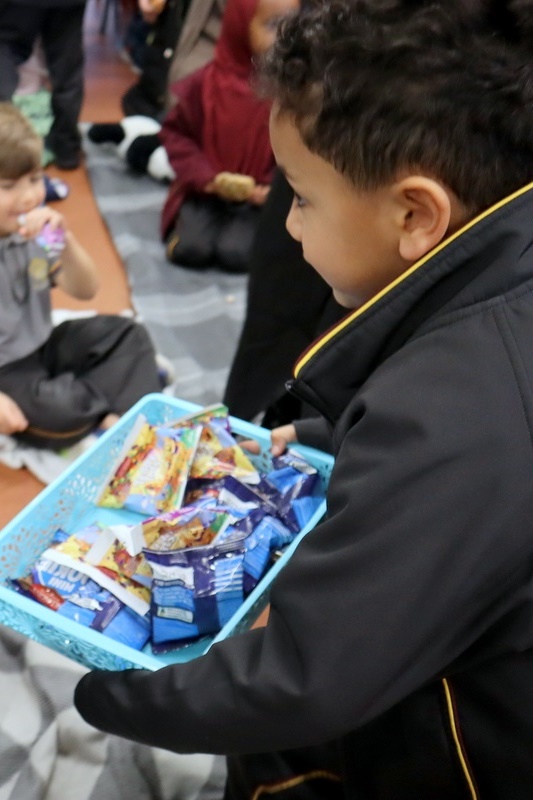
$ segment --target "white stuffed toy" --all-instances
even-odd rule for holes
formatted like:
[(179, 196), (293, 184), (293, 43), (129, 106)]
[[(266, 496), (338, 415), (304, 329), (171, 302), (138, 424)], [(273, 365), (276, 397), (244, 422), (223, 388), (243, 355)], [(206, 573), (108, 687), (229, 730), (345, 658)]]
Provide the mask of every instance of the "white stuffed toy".
[(170, 164), (165, 148), (161, 144), (157, 135), (162, 126), (151, 117), (137, 115), (124, 117), (120, 123), (105, 123), (92, 125), (88, 132), (88, 136), (91, 141), (98, 144), (111, 143), (117, 145), (117, 153), (135, 172), (144, 173), (159, 181), (172, 181), (175, 177), (175, 173)]

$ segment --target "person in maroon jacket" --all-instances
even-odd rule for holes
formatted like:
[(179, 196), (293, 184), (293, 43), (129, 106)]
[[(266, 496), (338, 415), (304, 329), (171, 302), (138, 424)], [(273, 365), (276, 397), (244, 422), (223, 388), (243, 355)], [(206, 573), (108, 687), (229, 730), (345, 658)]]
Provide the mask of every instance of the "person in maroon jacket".
[(252, 86), (254, 59), (272, 45), (279, 17), (297, 8), (298, 0), (230, 0), (225, 11), (221, 33), (212, 62), (173, 85), (172, 90), (178, 102), (165, 119), (159, 137), (167, 152), (172, 167), (177, 176), (171, 185), (162, 216), (162, 235), (167, 244), (167, 256), (172, 263), (197, 268), (216, 266), (229, 272), (248, 271), (249, 255), (261, 207), (268, 193), (274, 165), (268, 130), (269, 103), (257, 97)]

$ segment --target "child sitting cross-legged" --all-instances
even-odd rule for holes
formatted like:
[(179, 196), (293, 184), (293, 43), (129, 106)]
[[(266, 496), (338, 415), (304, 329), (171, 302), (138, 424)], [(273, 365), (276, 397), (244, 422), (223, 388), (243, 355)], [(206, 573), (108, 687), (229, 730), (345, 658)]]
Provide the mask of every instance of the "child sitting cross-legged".
[(119, 316), (102, 315), (64, 322), (56, 327), (52, 327), (50, 288), (58, 285), (73, 298), (90, 300), (97, 292), (98, 282), (95, 264), (69, 229), (63, 215), (43, 204), (45, 191), (41, 168), (42, 142), (25, 117), (12, 105), (3, 102), (0, 106), (0, 433), (11, 435), (33, 446), (59, 449), (77, 442), (97, 426), (108, 427), (145, 393), (161, 389), (153, 346), (145, 329), (133, 321)]

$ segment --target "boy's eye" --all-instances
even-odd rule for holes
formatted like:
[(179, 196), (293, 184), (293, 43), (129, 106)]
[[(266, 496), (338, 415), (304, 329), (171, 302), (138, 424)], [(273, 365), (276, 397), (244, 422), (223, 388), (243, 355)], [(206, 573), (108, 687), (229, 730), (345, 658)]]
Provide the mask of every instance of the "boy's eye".
[(301, 208), (305, 206), (306, 202), (303, 198), (294, 191), (294, 201), (297, 207)]
[(41, 182), (43, 179), (43, 174), (41, 173), (36, 173), (31, 176), (31, 182), (35, 184)]
[(15, 184), (11, 181), (1, 181), (0, 184), (0, 189), (5, 190), (9, 190), (13, 188)]

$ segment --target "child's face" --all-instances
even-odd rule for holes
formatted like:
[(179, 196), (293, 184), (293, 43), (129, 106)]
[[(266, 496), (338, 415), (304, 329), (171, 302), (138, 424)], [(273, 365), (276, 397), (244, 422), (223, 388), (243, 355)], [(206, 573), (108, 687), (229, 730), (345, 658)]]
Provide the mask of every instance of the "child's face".
[(17, 232), (20, 226), (18, 219), (21, 214), (25, 214), (38, 206), (45, 200), (45, 188), (41, 169), (37, 169), (16, 179), (9, 179), (0, 177), (0, 236), (5, 236)]
[(397, 229), (392, 222), (396, 213), (392, 197), (387, 188), (365, 193), (359, 192), (330, 164), (305, 146), (295, 125), (288, 115), (280, 115), (272, 112), (270, 126), (271, 143), (277, 162), (296, 194), (286, 224), (290, 235), (302, 244), (304, 257), (332, 288), (336, 301), (348, 308), (356, 308), (368, 300), (406, 270), (408, 263), (400, 257), (398, 246)]
[(277, 25), (282, 16), (299, 9), (299, 0), (259, 0), (254, 17), (251, 20), (249, 28), (249, 40), (251, 52), (255, 55), (260, 55), (266, 51), (274, 42), (276, 35)]

